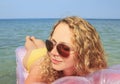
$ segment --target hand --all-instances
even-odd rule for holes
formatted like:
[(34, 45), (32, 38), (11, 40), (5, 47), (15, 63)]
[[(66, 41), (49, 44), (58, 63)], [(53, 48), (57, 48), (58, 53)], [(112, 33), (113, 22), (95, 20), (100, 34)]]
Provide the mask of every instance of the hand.
[(36, 48), (41, 48), (45, 47), (45, 45), (44, 41), (43, 41), (39, 39), (37, 39), (33, 36), (32, 35), (31, 39), (34, 44)]
[(27, 50), (32, 50), (37, 48), (41, 48), (45, 47), (45, 43), (41, 40), (40, 39), (36, 39), (34, 36), (30, 37), (31, 36), (26, 36), (26, 39), (25, 46)]
[(23, 64), (26, 69), (27, 65), (26, 67), (27, 63), (27, 61), (32, 51), (33, 50), (38, 48), (42, 48), (45, 47), (45, 43), (41, 40), (37, 39), (33, 36), (32, 37), (28, 36), (26, 36), (26, 38), (25, 47), (27, 51), (23, 59)]
[(31, 50), (36, 49), (36, 47), (32, 40), (31, 41), (31, 37), (30, 36), (26, 36), (25, 49), (26, 47), (27, 51)]

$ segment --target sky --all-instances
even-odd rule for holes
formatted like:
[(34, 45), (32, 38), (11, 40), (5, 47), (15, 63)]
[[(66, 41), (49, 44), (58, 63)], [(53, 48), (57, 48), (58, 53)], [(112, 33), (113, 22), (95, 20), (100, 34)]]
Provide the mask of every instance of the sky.
[(90, 18), (111, 19), (120, 19), (120, 0), (0, 0), (0, 19), (23, 18), (60, 18), (68, 16), (79, 16), (83, 18)]

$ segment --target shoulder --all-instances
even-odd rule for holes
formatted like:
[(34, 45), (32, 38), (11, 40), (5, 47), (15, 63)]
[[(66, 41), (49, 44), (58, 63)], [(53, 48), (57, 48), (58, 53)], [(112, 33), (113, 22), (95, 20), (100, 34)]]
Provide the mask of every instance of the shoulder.
[(28, 76), (25, 81), (25, 84), (32, 84), (37, 82), (41, 82), (42, 81), (40, 75), (40, 70), (38, 66), (34, 66), (34, 69), (31, 69)]

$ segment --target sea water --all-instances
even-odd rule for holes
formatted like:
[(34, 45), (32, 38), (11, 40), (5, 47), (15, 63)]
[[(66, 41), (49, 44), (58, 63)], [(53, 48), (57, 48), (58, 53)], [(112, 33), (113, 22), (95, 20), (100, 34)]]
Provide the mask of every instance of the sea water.
[[(58, 19), (53, 19), (55, 18), (50, 19), (44, 18), (46, 19), (1, 19), (0, 22), (0, 84), (16, 84), (16, 66), (15, 49), (19, 46), (23, 46), (25, 41), (25, 37), (28, 35), (30, 36), (34, 36), (37, 38), (42, 39), (44, 40), (48, 38), (49, 34), (50, 33), (52, 28), (54, 24)], [(116, 65), (116, 64), (120, 64), (120, 55), (119, 57), (120, 51), (120, 20), (118, 19), (85, 19), (88, 21), (95, 27), (98, 32), (100, 36), (105, 50), (108, 56), (107, 57), (109, 66)]]

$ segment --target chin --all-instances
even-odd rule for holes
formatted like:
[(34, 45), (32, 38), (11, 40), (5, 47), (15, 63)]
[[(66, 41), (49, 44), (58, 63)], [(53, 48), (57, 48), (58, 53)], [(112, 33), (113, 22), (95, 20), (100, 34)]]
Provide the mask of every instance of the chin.
[(53, 69), (57, 70), (55, 71), (59, 71), (63, 70), (62, 67), (61, 67), (58, 65), (52, 64)]

